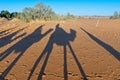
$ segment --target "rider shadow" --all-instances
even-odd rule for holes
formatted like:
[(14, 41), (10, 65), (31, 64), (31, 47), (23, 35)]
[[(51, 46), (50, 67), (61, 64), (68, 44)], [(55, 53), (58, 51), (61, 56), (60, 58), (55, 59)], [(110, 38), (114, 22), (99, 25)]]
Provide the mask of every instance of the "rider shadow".
[(71, 28), (70, 33), (66, 33), (63, 29), (59, 27), (59, 23), (58, 25), (57, 23), (55, 31), (53, 33), (50, 37), (48, 42), (45, 48), (38, 58), (33, 66), (33, 67), (29, 76), (27, 80), (30, 80), (33, 73), (40, 61), (45, 54), (46, 56), (46, 57), (44, 61), (41, 69), (39, 73), (38, 79), (36, 80), (42, 80), (42, 77), (44, 74), (45, 69), (50, 55), (53, 48), (53, 45), (54, 43), (60, 46), (63, 46), (64, 48), (64, 80), (68, 80), (68, 76), (67, 65), (67, 53), (66, 46), (68, 46), (73, 56), (73, 57), (75, 60), (80, 72), (82, 75), (84, 79), (85, 80), (87, 80), (86, 76), (82, 68), (80, 63), (79, 62), (79, 61), (76, 56), (69, 42), (71, 41), (75, 41), (74, 40), (76, 36), (76, 31), (72, 29)]
[(21, 57), (26, 50), (35, 43), (39, 41), (54, 29), (50, 29), (43, 34), (41, 34), (42, 28), (44, 25), (41, 25), (41, 26), (37, 28), (34, 32), (30, 34), (18, 42), (14, 45), (9, 48), (5, 51), (4, 51), (0, 57), (0, 61), (7, 57), (9, 54), (10, 56), (10, 53), (14, 51), (15, 53), (19, 53), (19, 54), (13, 61), (5, 70), (0, 76), (0, 80), (4, 80), (5, 77), (9, 72), (12, 68), (17, 62)]
[(119, 62), (120, 60), (120, 52), (119, 52), (112, 47), (108, 44), (99, 39), (93, 35), (82, 28), (79, 28), (82, 30), (93, 40), (98, 44), (101, 46), (110, 53), (112, 54), (110, 55), (113, 55)]

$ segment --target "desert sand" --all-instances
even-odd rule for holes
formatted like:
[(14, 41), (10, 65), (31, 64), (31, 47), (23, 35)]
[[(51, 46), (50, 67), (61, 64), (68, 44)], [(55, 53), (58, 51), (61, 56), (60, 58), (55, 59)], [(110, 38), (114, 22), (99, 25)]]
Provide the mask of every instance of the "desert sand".
[[(99, 19), (99, 24), (97, 19), (81, 19), (77, 20), (57, 21), (45, 21), (47, 22), (42, 21), (27, 23), (21, 22), (23, 21), (13, 20), (10, 21), (2, 19), (0, 21), (0, 80), (120, 80), (120, 19), (111, 20), (109, 19)], [(97, 27), (96, 25), (97, 22)]]

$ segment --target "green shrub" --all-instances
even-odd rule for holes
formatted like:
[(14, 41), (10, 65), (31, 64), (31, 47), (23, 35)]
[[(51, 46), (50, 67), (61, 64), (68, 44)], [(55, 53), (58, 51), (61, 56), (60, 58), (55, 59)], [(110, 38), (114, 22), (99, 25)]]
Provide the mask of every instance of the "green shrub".
[(4, 18), (2, 17), (9, 19), (10, 17), (10, 13), (6, 10), (2, 10), (0, 14), (1, 17)]

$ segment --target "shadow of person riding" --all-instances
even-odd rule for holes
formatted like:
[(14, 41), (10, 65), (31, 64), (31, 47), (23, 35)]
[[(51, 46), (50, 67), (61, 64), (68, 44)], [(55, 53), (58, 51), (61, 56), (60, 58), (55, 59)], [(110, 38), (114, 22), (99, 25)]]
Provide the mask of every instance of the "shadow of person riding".
[(38, 79), (36, 80), (42, 80), (42, 76), (44, 75), (44, 71), (48, 61), (50, 55), (53, 48), (53, 45), (56, 44), (59, 46), (63, 46), (64, 48), (64, 80), (68, 80), (67, 64), (67, 58), (66, 60), (67, 56), (66, 58), (67, 54), (66, 47), (68, 44), (68, 48), (69, 47), (74, 58), (77, 64), (80, 69), (80, 71), (85, 79), (86, 79), (86, 77), (84, 71), (83, 71), (81, 66), (72, 48), (70, 44), (70, 41), (74, 41), (74, 40), (76, 36), (76, 31), (72, 29), (70, 29), (70, 33), (65, 32), (60, 26), (60, 24), (57, 24), (55, 30), (50, 37), (48, 42), (45, 48), (36, 61), (33, 66), (30, 74), (27, 80), (30, 80), (31, 77), (36, 68), (40, 61), (44, 56), (45, 54), (46, 56), (41, 69), (39, 73)]
[(57, 45), (64, 46), (68, 44), (70, 40), (71, 41), (75, 41), (74, 40), (76, 36), (76, 31), (72, 29), (70, 29), (70, 33), (66, 33), (62, 28), (61, 29), (59, 24), (57, 24), (56, 27), (55, 32), (51, 35), (50, 39), (50, 43), (54, 43), (52, 44), (56, 43)]

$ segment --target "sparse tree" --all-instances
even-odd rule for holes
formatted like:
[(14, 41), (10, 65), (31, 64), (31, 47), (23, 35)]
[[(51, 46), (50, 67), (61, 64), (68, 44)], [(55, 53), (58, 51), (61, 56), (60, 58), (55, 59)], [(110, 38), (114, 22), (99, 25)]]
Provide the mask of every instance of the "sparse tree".
[(67, 13), (66, 18), (67, 19), (73, 19), (75, 16), (69, 13)]
[(12, 18), (10, 19), (16, 18), (20, 19), (26, 22), (29, 22), (33, 20), (46, 20), (44, 21), (51, 20), (62, 20), (71, 19), (75, 18), (75, 16), (69, 13), (66, 15), (58, 15), (54, 12), (50, 6), (47, 6), (42, 3), (39, 3), (37, 4), (33, 7), (28, 7), (24, 8), (22, 12), (21, 13), (15, 12), (11, 13), (11, 14), (6, 10), (1, 11), (0, 16), (0, 17), (4, 17), (8, 19), (9, 19)]
[(10, 14), (10, 18), (17, 18), (18, 14), (18, 12), (13, 12)]
[(116, 11), (115, 10), (113, 17), (114, 18), (116, 19), (119, 18), (119, 13)]
[(55, 19), (56, 15), (55, 12), (53, 12), (51, 7), (49, 6), (45, 6), (44, 4), (40, 3), (39, 3), (36, 5), (34, 6), (36, 7), (30, 8), (31, 7), (23, 9), (23, 12), (19, 15), (19, 19), (21, 19), (28, 22), (32, 20), (50, 20)]
[(3, 17), (9, 19), (10, 17), (10, 13), (6, 10), (2, 10), (1, 13), (1, 17)]
[(120, 17), (120, 10), (119, 12), (119, 19)]

